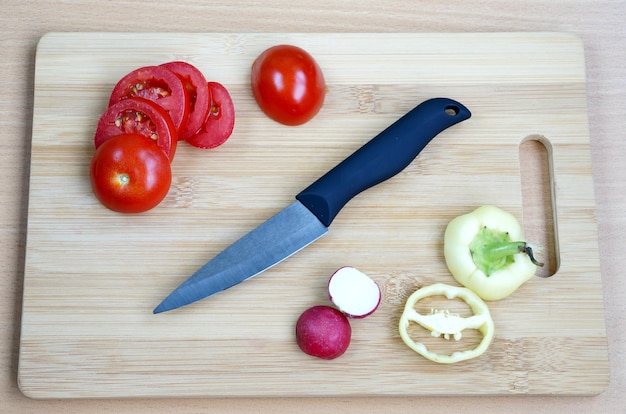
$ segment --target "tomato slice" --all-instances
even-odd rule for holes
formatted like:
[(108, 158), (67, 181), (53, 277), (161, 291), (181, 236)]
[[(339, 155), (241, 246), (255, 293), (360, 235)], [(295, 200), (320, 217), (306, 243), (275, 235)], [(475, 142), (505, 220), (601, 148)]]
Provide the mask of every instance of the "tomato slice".
[(208, 86), (211, 98), (211, 106), (202, 128), (195, 134), (191, 137), (187, 139), (188, 143), (196, 147), (208, 149), (222, 145), (230, 136), (234, 128), (235, 116), (234, 104), (230, 95), (226, 88), (218, 82), (208, 82)]
[(163, 67), (157, 66), (146, 66), (134, 70), (126, 75), (118, 81), (111, 94), (109, 102), (109, 106), (124, 99), (132, 97), (141, 97), (155, 102), (165, 109), (171, 118), (178, 132), (187, 120), (189, 112), (189, 104), (188, 93), (182, 81), (172, 72)]
[(121, 134), (140, 134), (156, 142), (170, 160), (174, 158), (177, 142), (176, 130), (169, 116), (162, 107), (149, 100), (141, 98), (127, 98), (116, 103), (109, 107), (100, 118), (97, 125), (94, 140), (96, 148), (108, 139)]
[(178, 61), (173, 61), (160, 65), (177, 75), (187, 89), (189, 102), (189, 115), (187, 121), (179, 131), (178, 140), (186, 140), (200, 130), (206, 119), (209, 110), (210, 96), (206, 78), (195, 66), (186, 62)]

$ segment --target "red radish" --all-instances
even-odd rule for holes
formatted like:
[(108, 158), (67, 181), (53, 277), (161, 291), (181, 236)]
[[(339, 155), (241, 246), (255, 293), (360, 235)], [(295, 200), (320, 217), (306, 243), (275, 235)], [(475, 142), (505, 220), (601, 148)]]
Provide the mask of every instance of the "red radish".
[(298, 345), (302, 351), (309, 355), (323, 359), (329, 360), (334, 359), (342, 355), (347, 349), (349, 345), (351, 337), (351, 327), (347, 318), (343, 313), (332, 307), (319, 305), (308, 309), (301, 314), (296, 324), (296, 340)]
[(373, 313), (379, 306), (381, 299), (381, 291), (377, 283), (365, 274), (352, 267), (347, 266), (339, 269), (331, 276), (328, 285), (328, 291), (329, 297), (333, 304), (349, 317), (354, 318), (363, 318)]

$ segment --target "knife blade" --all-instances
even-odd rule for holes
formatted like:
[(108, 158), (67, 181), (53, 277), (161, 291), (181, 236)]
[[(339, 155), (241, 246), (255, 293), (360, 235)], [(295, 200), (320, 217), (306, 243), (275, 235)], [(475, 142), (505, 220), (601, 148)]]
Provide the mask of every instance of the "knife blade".
[(471, 112), (459, 102), (446, 98), (433, 98), (419, 104), (297, 195), (294, 202), (231, 245), (208, 262), (175, 289), (153, 310), (155, 314), (179, 308), (213, 295), (242, 282), (268, 269), (294, 254), (327, 233), (329, 226), (343, 207), (354, 197), (363, 191), (396, 175), (410, 164), (430, 141), (442, 131), (471, 117)]

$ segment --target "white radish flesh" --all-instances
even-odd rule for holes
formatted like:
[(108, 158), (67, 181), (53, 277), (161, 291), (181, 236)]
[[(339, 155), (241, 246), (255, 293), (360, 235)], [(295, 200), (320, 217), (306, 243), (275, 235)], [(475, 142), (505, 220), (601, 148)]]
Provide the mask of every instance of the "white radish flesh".
[(367, 275), (352, 267), (342, 267), (335, 272), (331, 277), (328, 284), (328, 288), (329, 298), (336, 307), (349, 317), (356, 318), (362, 318), (371, 314), (378, 308), (381, 298), (381, 292), (378, 284)]

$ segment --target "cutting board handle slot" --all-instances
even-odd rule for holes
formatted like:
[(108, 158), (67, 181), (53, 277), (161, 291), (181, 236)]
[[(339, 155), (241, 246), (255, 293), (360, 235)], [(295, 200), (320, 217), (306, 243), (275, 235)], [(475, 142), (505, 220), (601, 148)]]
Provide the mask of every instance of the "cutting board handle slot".
[(551, 277), (557, 273), (560, 263), (556, 213), (554, 186), (554, 175), (552, 157), (553, 148), (550, 142), (544, 135), (534, 134), (525, 137), (520, 144), (519, 149), (523, 205), (523, 225), (526, 241), (532, 244), (541, 246), (543, 250), (538, 256), (538, 260), (544, 263), (543, 267), (538, 268), (537, 277)]

